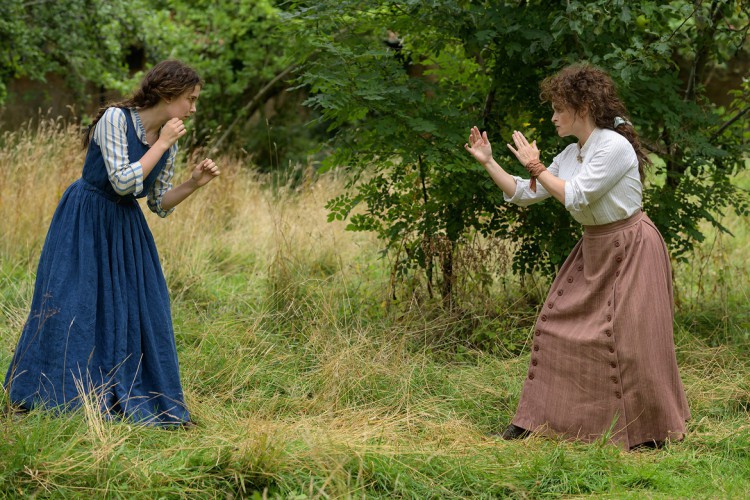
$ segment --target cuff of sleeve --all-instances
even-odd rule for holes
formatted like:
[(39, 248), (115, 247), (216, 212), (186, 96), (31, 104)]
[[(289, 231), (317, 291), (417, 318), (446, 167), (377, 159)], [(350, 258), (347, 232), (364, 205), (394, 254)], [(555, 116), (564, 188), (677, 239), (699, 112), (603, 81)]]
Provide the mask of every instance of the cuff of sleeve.
[(127, 177), (130, 181), (124, 181), (121, 185), (120, 178), (116, 177), (113, 180), (111, 177), (113, 187), (118, 194), (122, 196), (132, 194), (135, 196), (139, 195), (143, 190), (143, 170), (140, 162), (136, 162), (129, 165), (129, 169), (130, 173)]
[(150, 201), (147, 203), (152, 212), (156, 213), (160, 218), (164, 218), (171, 214), (175, 209), (174, 207), (168, 210), (164, 210), (161, 206), (161, 202), (152, 202)]
[(508, 196), (503, 192), (504, 201), (514, 203), (520, 200), (522, 194), (525, 188), (528, 184), (528, 180), (526, 180), (518, 176), (512, 176), (516, 181), (516, 189), (514, 195), (511, 197)]

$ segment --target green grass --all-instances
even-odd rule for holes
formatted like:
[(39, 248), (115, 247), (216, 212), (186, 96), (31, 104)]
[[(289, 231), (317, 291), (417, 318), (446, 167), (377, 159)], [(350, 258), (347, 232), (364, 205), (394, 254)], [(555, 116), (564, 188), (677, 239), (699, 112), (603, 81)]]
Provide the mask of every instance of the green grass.
[[(736, 238), (707, 231), (709, 237), (686, 262), (675, 265), (677, 301), (676, 334), (677, 354), (692, 413), (687, 439), (659, 451), (626, 452), (606, 443), (585, 444), (536, 438), (509, 443), (490, 436), (504, 427), (514, 413), (529, 358), (527, 341), (540, 290), (521, 291), (515, 278), (504, 274), (487, 296), (463, 300), (460, 312), (445, 313), (420, 294), (402, 295), (388, 307), (388, 261), (378, 258), (378, 245), (370, 235), (345, 233), (339, 224), (327, 224), (321, 202), (340, 189), (339, 181), (328, 177), (299, 190), (284, 187), (273, 193), (237, 165), (227, 165), (220, 185), (199, 194), (165, 221), (150, 217), (173, 298), (173, 313), (186, 398), (198, 428), (168, 431), (101, 419), (92, 404), (62, 417), (36, 410), (23, 417), (0, 416), (0, 497), (73, 498), (567, 498), (592, 496), (608, 498), (743, 498), (750, 489), (750, 371), (748, 331), (748, 274), (743, 252), (748, 240), (748, 220), (729, 214), (724, 218)], [(39, 208), (7, 231), (20, 245), (3, 242), (0, 267), (0, 369), (5, 370), (25, 317), (38, 253), (57, 193), (57, 181), (19, 201), (28, 204), (40, 191)], [(5, 189), (31, 175), (20, 170), (10, 173)], [(0, 205), (0, 215), (9, 220), (8, 205)], [(0, 406), (7, 406), (7, 396), (0, 390)]]

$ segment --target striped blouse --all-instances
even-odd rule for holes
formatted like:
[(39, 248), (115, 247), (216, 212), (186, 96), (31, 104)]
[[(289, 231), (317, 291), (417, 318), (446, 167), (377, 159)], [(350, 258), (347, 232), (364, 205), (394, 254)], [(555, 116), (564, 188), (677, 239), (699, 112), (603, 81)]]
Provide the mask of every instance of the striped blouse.
[[(93, 139), (101, 149), (110, 182), (116, 193), (122, 196), (129, 194), (136, 196), (143, 191), (143, 172), (140, 160), (130, 164), (127, 147), (127, 124), (126, 117), (122, 109), (110, 106), (96, 124)], [(165, 166), (158, 176), (152, 188), (147, 194), (147, 204), (150, 210), (161, 217), (166, 217), (175, 209), (163, 210), (161, 206), (161, 201), (165, 193), (172, 188), (171, 180), (174, 174), (175, 159), (177, 151), (177, 143), (169, 149), (169, 153)], [(130, 108), (131, 117), (137, 129), (136, 132), (139, 139), (146, 145), (146, 132), (143, 126), (138, 113), (134, 108)]]
[[(575, 220), (584, 225), (601, 225), (628, 218), (642, 208), (642, 185), (639, 174), (637, 156), (630, 142), (623, 136), (613, 130), (596, 128), (580, 150), (576, 144), (571, 144), (554, 158), (548, 169), (552, 174), (565, 181), (565, 206)], [(516, 191), (512, 197), (504, 196), (506, 201), (522, 206), (527, 206), (545, 199), (551, 196), (541, 184), (537, 182), (537, 192), (532, 192), (529, 187), (529, 180), (514, 176), (516, 180)], [(579, 154), (583, 162), (577, 161)]]

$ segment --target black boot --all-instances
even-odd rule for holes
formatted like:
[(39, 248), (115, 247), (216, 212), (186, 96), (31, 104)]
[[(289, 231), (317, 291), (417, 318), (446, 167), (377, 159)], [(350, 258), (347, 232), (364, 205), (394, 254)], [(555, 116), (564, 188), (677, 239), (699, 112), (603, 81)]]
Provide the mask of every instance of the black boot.
[(527, 430), (517, 426), (513, 424), (509, 424), (503, 433), (502, 436), (503, 439), (508, 440), (524, 439), (528, 437), (531, 433)]
[(663, 449), (666, 443), (663, 441), (658, 441), (652, 440), (654, 441), (647, 441), (636, 445), (631, 447), (629, 451), (636, 451), (658, 449)]

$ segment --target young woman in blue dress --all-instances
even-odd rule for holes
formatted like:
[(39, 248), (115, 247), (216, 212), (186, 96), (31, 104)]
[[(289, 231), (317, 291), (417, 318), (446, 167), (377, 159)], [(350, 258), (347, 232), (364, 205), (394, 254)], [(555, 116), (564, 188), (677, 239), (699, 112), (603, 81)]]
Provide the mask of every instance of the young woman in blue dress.
[(81, 177), (65, 191), (53, 217), (40, 257), (30, 312), (6, 375), (5, 385), (11, 404), (21, 411), (41, 407), (58, 411), (77, 408), (86, 397), (97, 404), (105, 418), (116, 417), (147, 424), (169, 426), (190, 424), (190, 417), (183, 398), (167, 288), (153, 238), (137, 200), (145, 196), (148, 208), (162, 218), (170, 214), (178, 204), (221, 174), (213, 160), (206, 158), (193, 168), (190, 178), (174, 188), (172, 184), (178, 139), (185, 134), (185, 122), (194, 112), (204, 82), (192, 68), (176, 60), (161, 61), (148, 72), (132, 97), (102, 109), (83, 137), (87, 153)]

